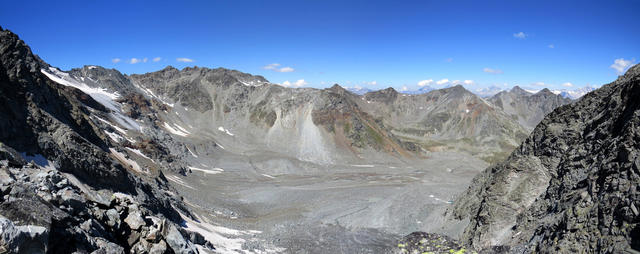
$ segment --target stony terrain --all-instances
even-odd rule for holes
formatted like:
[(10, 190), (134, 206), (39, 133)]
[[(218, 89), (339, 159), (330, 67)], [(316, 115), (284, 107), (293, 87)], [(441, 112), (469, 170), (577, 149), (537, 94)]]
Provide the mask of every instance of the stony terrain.
[(638, 194), (640, 183), (640, 100), (640, 66), (636, 65), (614, 82), (586, 95), (580, 101), (558, 108), (550, 114), (536, 127), (531, 135), (503, 162), (491, 167), (475, 178), (469, 189), (459, 196), (450, 212), (456, 219), (468, 218), (470, 222), (460, 240), (480, 250), (501, 246), (512, 253), (637, 253), (640, 249), (640, 214), (638, 209), (640, 198)]

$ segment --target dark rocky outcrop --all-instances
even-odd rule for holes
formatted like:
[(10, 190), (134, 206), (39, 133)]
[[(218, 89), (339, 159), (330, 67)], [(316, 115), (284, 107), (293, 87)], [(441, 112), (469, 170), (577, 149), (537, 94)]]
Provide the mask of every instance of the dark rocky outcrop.
[(503, 162), (490, 168), (474, 179), (472, 185), (456, 201), (456, 205), (450, 212), (458, 219), (469, 218), (470, 222), (463, 235), (461, 241), (478, 249), (487, 249), (499, 246), (509, 246), (509, 253), (632, 253), (640, 251), (640, 160), (640, 71), (640, 65), (636, 65), (614, 82), (586, 95), (579, 101), (559, 108), (551, 113), (538, 125), (530, 136)]
[[(200, 245), (214, 247), (195, 232), (178, 231), (183, 220), (179, 211), (190, 217), (181, 200), (169, 186), (161, 171), (146, 175), (134, 172), (119, 159), (115, 158), (111, 150), (123, 150), (123, 146), (109, 140), (92, 119), (111, 111), (82, 91), (70, 86), (64, 86), (54, 82), (40, 71), (49, 66), (32, 53), (29, 47), (12, 32), (0, 29), (0, 209), (0, 253), (92, 253), (197, 253), (192, 239), (196, 239)], [(102, 71), (118, 80), (111, 83), (115, 86), (127, 81), (115, 71), (85, 67), (82, 72)], [(136, 107), (147, 104), (132, 97), (130, 101), (139, 102)], [(140, 143), (147, 148), (153, 144)]]

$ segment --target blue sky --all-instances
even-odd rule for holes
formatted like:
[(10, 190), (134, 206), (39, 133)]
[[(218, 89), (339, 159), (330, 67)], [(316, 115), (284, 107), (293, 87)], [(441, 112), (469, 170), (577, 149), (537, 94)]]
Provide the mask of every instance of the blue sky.
[(460, 82), (471, 90), (492, 85), (529, 87), (574, 88), (611, 82), (630, 65), (640, 61), (640, 29), (636, 22), (640, 1), (361, 1), (205, 1), (147, 2), (130, 0), (126, 1), (8, 1), (0, 9), (0, 26), (18, 34), (47, 62), (64, 70), (85, 65), (98, 65), (119, 70), (128, 74), (156, 71), (168, 65), (180, 68), (188, 66), (225, 67), (263, 76), (272, 82), (326, 88), (336, 82), (344, 86), (359, 86), (377, 89), (388, 87), (416, 89), (420, 82), (436, 88)]

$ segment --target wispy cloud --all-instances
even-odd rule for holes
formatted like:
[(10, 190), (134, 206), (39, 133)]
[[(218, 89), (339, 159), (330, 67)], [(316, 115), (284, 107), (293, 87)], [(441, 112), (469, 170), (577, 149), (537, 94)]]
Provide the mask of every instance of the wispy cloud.
[(503, 74), (503, 71), (499, 69), (485, 68), (482, 70), (487, 73), (494, 74)]
[(400, 92), (405, 92), (409, 90), (409, 88), (405, 85), (404, 85), (400, 88)]
[(304, 79), (301, 79), (294, 82), (286, 81), (285, 80), (282, 84), (282, 86), (287, 87), (291, 87), (296, 88), (304, 86), (308, 84)]
[(122, 60), (119, 58), (114, 58), (110, 61), (112, 61), (112, 63), (118, 63)]
[(445, 61), (449, 63), (453, 62), (453, 58), (449, 58), (445, 59)]
[(146, 57), (144, 58), (143, 58), (142, 62), (146, 63), (147, 61), (148, 63), (148, 58)]
[(565, 82), (567, 83), (563, 83), (562, 86), (567, 87), (573, 87), (573, 84), (569, 82)]
[(619, 74), (622, 74), (627, 69), (632, 66), (632, 65), (635, 60), (635, 59), (630, 60), (626, 60), (623, 58), (617, 58), (619, 59), (615, 59), (613, 64), (609, 67), (613, 69)]
[(141, 62), (141, 59), (135, 58), (131, 58), (129, 62), (131, 64), (135, 64)]
[(375, 81), (365, 82), (367, 81), (363, 82), (363, 84), (371, 86), (373, 86), (377, 85), (377, 81)]
[(462, 82), (466, 85), (470, 85), (474, 84), (474, 81), (472, 80), (465, 80)]
[(293, 72), (294, 70), (293, 68), (289, 67), (285, 67), (281, 68), (275, 71), (282, 72)]
[(517, 32), (519, 33), (514, 33), (513, 36), (514, 37), (518, 39), (524, 39), (529, 36), (527, 35), (529, 34), (527, 34), (523, 32)]
[(544, 82), (534, 82), (536, 83), (533, 83), (530, 85), (542, 87), (547, 86)]
[(555, 45), (554, 44), (550, 44), (549, 43), (548, 48), (554, 49), (555, 47)]
[(434, 83), (433, 79), (429, 79), (427, 80), (423, 80), (418, 82), (417, 85), (420, 87), (422, 87), (430, 85)]
[(181, 62), (189, 63), (194, 62), (194, 60), (189, 58), (176, 58), (176, 61)]
[(438, 80), (436, 83), (437, 85), (441, 85), (449, 83), (449, 80), (445, 78), (445, 79)]
[(154, 59), (153, 57), (153, 62), (158, 62), (162, 60), (162, 58), (160, 57), (155, 57)]
[(291, 72), (295, 71), (295, 69), (291, 67), (284, 67), (280, 68), (281, 65), (278, 63), (273, 63), (265, 66), (263, 66), (263, 69), (276, 71), (277, 72)]

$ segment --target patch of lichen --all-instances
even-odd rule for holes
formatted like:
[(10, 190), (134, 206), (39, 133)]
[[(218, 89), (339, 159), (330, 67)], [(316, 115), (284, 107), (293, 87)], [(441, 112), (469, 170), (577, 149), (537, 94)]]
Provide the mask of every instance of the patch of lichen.
[(456, 241), (446, 236), (435, 234), (420, 232), (415, 232), (405, 237), (397, 244), (397, 248), (393, 253), (404, 253), (411, 254), (415, 253), (422, 254), (472, 254), (476, 252), (461, 245)]

